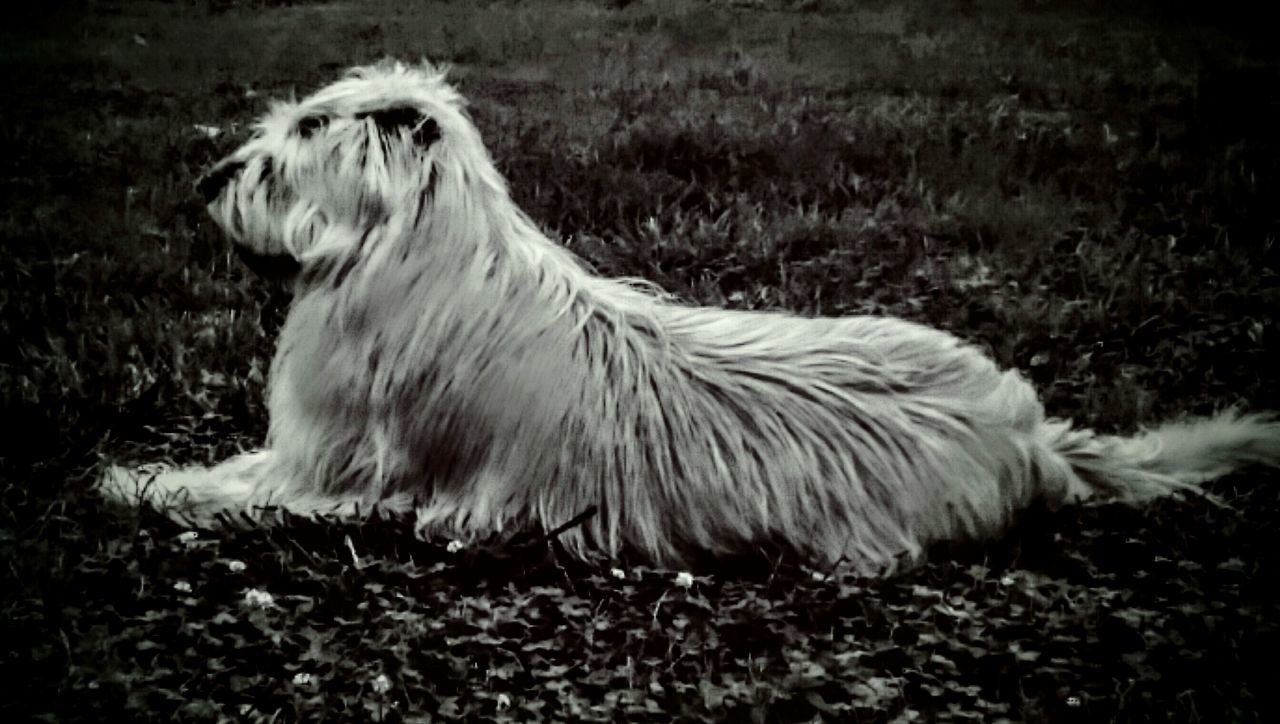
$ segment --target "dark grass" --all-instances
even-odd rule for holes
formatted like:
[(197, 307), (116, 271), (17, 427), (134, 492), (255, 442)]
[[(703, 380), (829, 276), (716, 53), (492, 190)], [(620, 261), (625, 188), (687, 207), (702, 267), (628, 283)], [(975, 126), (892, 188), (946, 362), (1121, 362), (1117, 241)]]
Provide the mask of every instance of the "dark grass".
[[(171, 522), (105, 505), (89, 487), (102, 460), (214, 462), (262, 440), (264, 375), (288, 299), (236, 263), (190, 189), (196, 175), (237, 142), (268, 96), (309, 91), (349, 65), (390, 55), (449, 61), (521, 206), (606, 274), (645, 276), (693, 302), (827, 314), (895, 314), (950, 329), (1029, 373), (1054, 413), (1112, 432), (1230, 404), (1279, 409), (1276, 330), (1280, 91), (1275, 55), (1258, 19), (1194, 4), (1119, 12), (1109, 4), (998, 3), (674, 2), (329, 5), (215, 2), (26, 4), (0, 24), (0, 239), (0, 420), (0, 587), (5, 721), (474, 719), (803, 721), (834, 720), (1269, 721), (1275, 713), (1277, 502), (1273, 474), (1247, 473), (1211, 486), (1230, 507), (1170, 499), (1137, 511), (1108, 506), (1031, 514), (1001, 542), (936, 551), (932, 563), (886, 581), (861, 581), (766, 553), (699, 566), (692, 585), (627, 561), (573, 562), (547, 542), (497, 540), (450, 554), (442, 542), (415, 542), (408, 521), (328, 522), (293, 520), (271, 529), (240, 520), (185, 541)], [(194, 126), (222, 128), (212, 140)]]

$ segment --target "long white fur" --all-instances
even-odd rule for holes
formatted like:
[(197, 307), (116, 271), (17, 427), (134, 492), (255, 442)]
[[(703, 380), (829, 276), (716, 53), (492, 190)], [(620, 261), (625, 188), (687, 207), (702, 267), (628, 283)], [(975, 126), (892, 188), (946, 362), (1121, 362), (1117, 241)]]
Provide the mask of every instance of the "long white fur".
[[(301, 262), (293, 305), (280, 338), (269, 385), (270, 430), (266, 448), (215, 467), (170, 471), (150, 480), (150, 497), (183, 492), (188, 514), (273, 503), (298, 511), (416, 508), (420, 533), (470, 536), (513, 527), (553, 528), (594, 504), (599, 513), (562, 539), (576, 553), (636, 551), (659, 563), (680, 563), (693, 554), (741, 551), (768, 539), (830, 563), (844, 559), (865, 571), (884, 571), (936, 540), (995, 536), (1032, 500), (1060, 503), (1101, 496), (1135, 502), (1185, 489), (1247, 464), (1280, 463), (1280, 424), (1270, 415), (1227, 414), (1158, 428), (1134, 439), (1106, 437), (1046, 417), (1034, 390), (1016, 371), (1002, 371), (980, 351), (949, 334), (899, 319), (878, 317), (816, 318), (683, 306), (638, 283), (595, 277), (514, 205), (459, 96), (437, 68), (386, 63), (358, 69), (301, 102), (275, 105), (251, 140), (220, 166), (237, 170), (209, 210), (237, 244), (262, 255), (288, 255)], [(421, 119), (388, 131), (363, 113), (408, 107)], [(127, 496), (145, 476), (118, 467), (105, 478), (108, 489)], [(415, 140), (431, 123), (439, 133)]]

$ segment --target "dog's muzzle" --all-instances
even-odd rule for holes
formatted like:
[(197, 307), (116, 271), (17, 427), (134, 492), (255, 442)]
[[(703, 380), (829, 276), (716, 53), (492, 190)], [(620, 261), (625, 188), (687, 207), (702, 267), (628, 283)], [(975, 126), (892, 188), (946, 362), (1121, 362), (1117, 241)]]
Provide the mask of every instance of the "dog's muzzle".
[[(233, 244), (237, 254), (250, 269), (260, 276), (270, 279), (289, 279), (301, 271), (301, 264), (292, 256), (285, 254), (262, 254), (239, 244)], [(246, 163), (238, 161), (223, 161), (212, 168), (198, 180), (195, 185), (197, 191), (209, 205), (214, 203), (234, 178), (244, 170)], [(269, 172), (270, 165), (264, 165), (264, 173)]]
[(224, 162), (216, 165), (196, 182), (196, 190), (205, 199), (206, 203), (211, 203), (217, 199), (225, 187), (244, 168), (245, 163), (238, 162)]

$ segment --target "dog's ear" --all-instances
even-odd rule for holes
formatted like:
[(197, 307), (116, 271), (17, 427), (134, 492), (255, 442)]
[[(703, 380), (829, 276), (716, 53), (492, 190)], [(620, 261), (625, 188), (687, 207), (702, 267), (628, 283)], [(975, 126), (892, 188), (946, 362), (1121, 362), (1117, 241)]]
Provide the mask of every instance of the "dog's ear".
[(401, 106), (364, 112), (356, 115), (357, 120), (372, 119), (381, 133), (394, 136), (399, 134), (401, 128), (409, 128), (415, 143), (424, 148), (429, 146), (441, 137), (438, 126), (435, 120), (423, 114), (416, 108)]

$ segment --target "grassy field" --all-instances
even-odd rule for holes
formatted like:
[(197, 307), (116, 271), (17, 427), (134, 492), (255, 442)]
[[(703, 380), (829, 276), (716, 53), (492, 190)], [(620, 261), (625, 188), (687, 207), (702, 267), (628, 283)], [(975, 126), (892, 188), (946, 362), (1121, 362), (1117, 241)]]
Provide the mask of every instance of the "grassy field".
[(1189, 4), (1118, 13), (1109, 3), (930, 1), (419, 3), (117, 2), (27, 3), (0, 22), (0, 238), (0, 400), (0, 630), (3, 721), (211, 720), (976, 721), (1274, 721), (1277, 635), (1280, 501), (1272, 474), (1241, 475), (1210, 486), (1229, 505), (1167, 500), (1138, 511), (1108, 505), (1033, 514), (994, 546), (937, 551), (928, 565), (883, 582), (776, 561), (718, 561), (685, 577), (617, 561), (585, 566), (543, 549), (493, 544), (450, 553), (441, 542), (414, 541), (409, 522), (245, 524), (191, 533), (152, 515), (107, 506), (91, 489), (96, 467), (107, 461), (213, 462), (262, 441), (264, 376), (289, 299), (238, 264), (191, 189), (195, 177), (236, 144), (269, 97), (308, 92), (350, 65), (390, 57), (447, 61), (520, 205), (604, 274), (645, 276), (687, 300), (739, 308), (898, 315), (952, 330), (1030, 375), (1054, 413), (1110, 432), (1228, 405), (1280, 409), (1279, 251), (1280, 63), (1259, 19), (1216, 17)]

